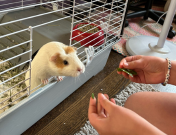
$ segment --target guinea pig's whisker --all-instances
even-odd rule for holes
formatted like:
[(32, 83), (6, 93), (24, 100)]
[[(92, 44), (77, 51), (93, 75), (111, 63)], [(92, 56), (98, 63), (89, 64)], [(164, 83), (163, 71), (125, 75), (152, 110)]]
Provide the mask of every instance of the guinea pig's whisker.
[(79, 75), (78, 77), (78, 78), (81, 83), (80, 77), (79, 79)]

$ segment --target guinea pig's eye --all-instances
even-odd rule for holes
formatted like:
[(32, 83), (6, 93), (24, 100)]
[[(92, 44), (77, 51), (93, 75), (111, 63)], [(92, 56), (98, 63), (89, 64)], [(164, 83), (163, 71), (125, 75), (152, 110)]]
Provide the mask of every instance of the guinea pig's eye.
[(68, 61), (64, 60), (63, 63), (64, 61), (64, 65), (68, 65)]

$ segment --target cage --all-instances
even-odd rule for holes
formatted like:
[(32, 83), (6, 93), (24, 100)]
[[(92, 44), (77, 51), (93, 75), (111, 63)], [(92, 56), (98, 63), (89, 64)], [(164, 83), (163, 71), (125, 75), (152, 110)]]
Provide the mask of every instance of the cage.
[[(32, 125), (62, 101), (93, 76), (94, 76), (104, 68), (112, 46), (120, 40), (120, 35), (122, 28), (127, 4), (128, 0), (0, 0), (0, 134), (5, 135), (20, 134)], [(25, 76), (26, 72), (31, 72), (31, 63), (40, 48), (45, 44), (52, 41), (56, 41), (61, 42), (69, 46), (77, 47), (77, 55), (86, 68), (85, 73), (80, 75), (76, 82), (74, 77), (70, 77), (64, 76), (64, 80), (58, 83), (51, 78), (50, 79), (50, 83), (42, 87), (37, 86), (35, 90), (31, 89), (25, 85), (25, 82), (30, 80), (32, 78), (30, 77), (26, 79)]]

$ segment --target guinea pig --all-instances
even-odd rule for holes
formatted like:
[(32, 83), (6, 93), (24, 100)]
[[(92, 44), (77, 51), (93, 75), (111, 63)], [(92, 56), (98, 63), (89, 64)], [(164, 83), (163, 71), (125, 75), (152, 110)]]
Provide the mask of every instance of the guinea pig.
[[(61, 75), (62, 76), (69, 76), (76, 77), (78, 76), (85, 71), (85, 67), (83, 63), (81, 62), (76, 53), (77, 53), (77, 48), (65, 45), (65, 44), (58, 42), (50, 42), (42, 46), (34, 58), (31, 63), (31, 90), (38, 86), (42, 83), (43, 84), (47, 84), (49, 78), (55, 76), (57, 77), (57, 81), (61, 81), (62, 79)], [(25, 76), (25, 79), (28, 79), (30, 75), (28, 74), (30, 73), (28, 70)], [(27, 87), (29, 86), (29, 80), (28, 80), (25, 82)]]

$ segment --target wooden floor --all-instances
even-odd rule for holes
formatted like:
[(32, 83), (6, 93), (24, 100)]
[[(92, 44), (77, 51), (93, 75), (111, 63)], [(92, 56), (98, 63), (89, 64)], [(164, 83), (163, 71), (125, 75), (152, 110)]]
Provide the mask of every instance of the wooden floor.
[[(124, 56), (121, 55), (116, 52), (112, 51), (111, 52), (106, 65), (104, 69), (99, 73), (95, 76), (93, 77), (63, 101), (37, 122), (21, 135), (36, 135), (34, 134), (41, 135), (71, 135), (75, 133), (80, 130), (80, 129), (85, 123), (88, 119), (87, 113), (88, 111), (89, 98), (90, 98), (92, 91), (96, 97), (99, 92), (106, 93), (111, 97), (112, 97), (127, 86), (130, 82), (130, 81), (126, 79), (122, 76), (117, 74), (117, 68), (119, 65), (119, 63)], [(100, 90), (103, 89), (103, 91)]]

